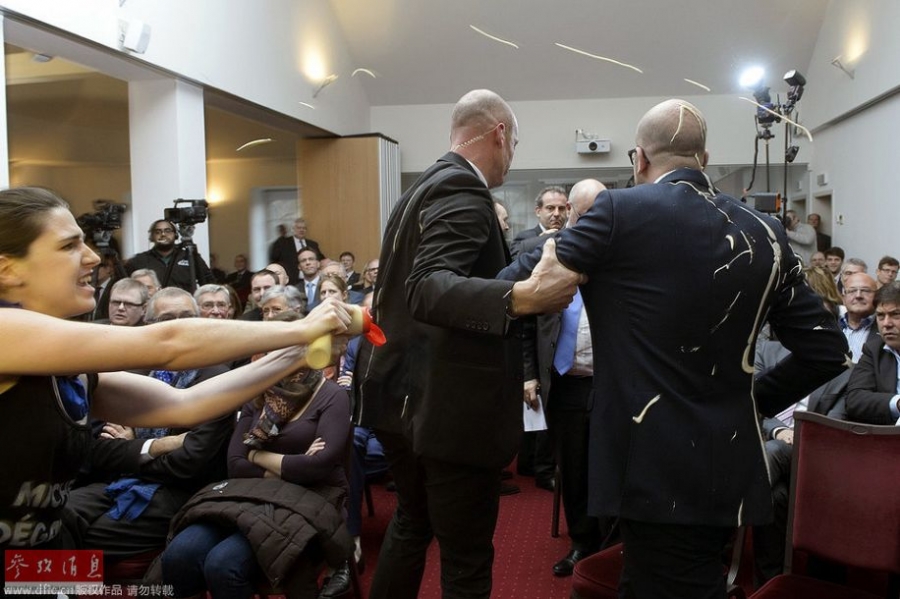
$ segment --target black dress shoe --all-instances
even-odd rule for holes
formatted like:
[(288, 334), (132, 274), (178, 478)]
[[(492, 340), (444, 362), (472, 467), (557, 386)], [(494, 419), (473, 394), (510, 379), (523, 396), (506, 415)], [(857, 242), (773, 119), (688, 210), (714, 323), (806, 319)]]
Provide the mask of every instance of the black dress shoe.
[(555, 491), (555, 480), (551, 478), (549, 479), (536, 479), (535, 486), (541, 489), (543, 489), (551, 492)]
[(500, 488), (500, 495), (505, 496), (512, 495), (520, 493), (520, 489), (517, 485), (506, 483), (501, 483)]
[(350, 592), (351, 582), (350, 578), (349, 563), (345, 562), (343, 565), (336, 569), (330, 578), (321, 589), (318, 596), (319, 599), (331, 599), (345, 596)]
[(567, 555), (553, 566), (553, 572), (555, 576), (564, 577), (570, 576), (572, 575), (575, 564), (589, 555), (588, 553), (578, 550), (571, 550)]

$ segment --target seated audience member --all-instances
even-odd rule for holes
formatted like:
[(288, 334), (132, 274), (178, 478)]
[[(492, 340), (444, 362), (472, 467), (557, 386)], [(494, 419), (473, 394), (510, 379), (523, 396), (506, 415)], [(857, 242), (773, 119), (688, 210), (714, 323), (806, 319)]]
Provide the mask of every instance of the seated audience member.
[[(343, 290), (337, 290), (337, 294), (335, 288), (341, 285), (337, 283), (333, 283), (331, 290), (328, 295), (335, 295), (344, 297), (343, 301), (354, 304), (361, 305), (365, 297), (362, 292), (350, 290), (349, 286), (344, 278), (343, 267), (337, 263), (332, 263), (320, 269), (320, 274), (323, 278), (327, 275), (335, 276), (344, 280)], [(320, 299), (322, 296), (322, 288), (320, 284)]]
[(300, 251), (308, 248), (314, 251), (318, 260), (325, 257), (319, 247), (318, 243), (306, 237), (307, 229), (307, 222), (303, 217), (295, 219), (293, 226), (293, 236), (281, 236), (271, 244), (269, 251), (269, 261), (278, 263), (282, 265), (289, 277), (289, 284), (297, 284), (301, 277), (298, 268), (297, 256)]
[(837, 318), (840, 316), (840, 309), (843, 305), (843, 301), (832, 276), (828, 270), (823, 266), (812, 266), (804, 269), (804, 274), (808, 284), (822, 299), (827, 309)]
[(900, 425), (900, 376), (898, 376), (898, 364), (900, 364), (900, 283), (892, 282), (879, 289), (874, 298), (875, 315), (880, 336), (871, 335), (863, 349), (862, 356), (852, 373), (848, 384), (847, 405), (848, 420), (879, 425)]
[(344, 251), (339, 255), (340, 262), (344, 270), (344, 277), (348, 287), (351, 287), (358, 282), (362, 274), (354, 270), (355, 262), (355, 256), (352, 252)]
[(248, 302), (245, 312), (240, 316), (240, 320), (259, 321), (263, 320), (262, 313), (260, 306), (260, 301), (264, 292), (278, 284), (277, 275), (273, 272), (266, 269), (255, 272), (251, 280), (250, 302)]
[(120, 277), (116, 272), (116, 265), (117, 261), (113, 256), (107, 255), (102, 255), (100, 264), (95, 267), (94, 275), (96, 278), (96, 283), (92, 282), (95, 288), (94, 293), (96, 304), (94, 311), (90, 315), (90, 320), (97, 321), (106, 320), (109, 316), (108, 309), (109, 305), (109, 301), (112, 285), (124, 275), (123, 271)]
[(831, 247), (823, 252), (825, 256), (827, 268), (834, 278), (834, 279), (839, 291), (842, 291), (842, 286), (840, 280), (841, 271), (845, 257), (845, 254), (843, 249), (839, 247)]
[[(132, 428), (106, 423), (99, 438), (94, 440), (89, 461), (91, 476), (106, 479), (72, 490), (67, 506), (66, 522), (81, 548), (102, 549), (105, 556), (117, 559), (164, 547), (170, 520), (193, 493), (206, 484), (226, 476), (225, 461), (227, 443), (233, 429), (234, 414), (227, 414), (190, 429)], [(147, 320), (151, 322), (199, 316), (197, 305), (189, 293), (178, 288), (166, 288), (157, 293), (147, 304)], [(178, 371), (152, 370), (148, 375), (177, 388), (188, 388), (228, 370), (224, 365), (192, 370)], [(125, 278), (120, 283), (128, 281), (146, 291), (140, 283)]]
[(210, 318), (231, 319), (234, 313), (234, 309), (231, 303), (231, 297), (228, 288), (219, 284), (207, 284), (198, 288), (194, 293), (194, 298), (199, 307), (201, 318)]
[(150, 269), (138, 269), (131, 273), (130, 278), (138, 281), (145, 285), (150, 298), (161, 288), (161, 285), (158, 277), (154, 271)]
[(139, 281), (129, 278), (124, 278), (113, 284), (110, 294), (109, 307), (109, 324), (117, 326), (138, 326), (142, 324), (146, 305), (150, 297), (146, 286)]
[(846, 285), (846, 279), (853, 274), (867, 273), (867, 264), (862, 259), (856, 258), (848, 258), (843, 264), (841, 268), (839, 290), (843, 293), (844, 288)]
[(280, 285), (285, 286), (289, 284), (289, 279), (288, 275), (283, 266), (277, 263), (271, 263), (265, 267), (265, 270), (268, 270), (276, 274), (277, 284)]
[(250, 292), (251, 279), (253, 273), (247, 269), (247, 257), (243, 254), (237, 254), (234, 259), (234, 266), (235, 270), (226, 276), (224, 283), (230, 286), (236, 291), (241, 303), (245, 303)]
[(845, 276), (843, 296), (844, 313), (839, 319), (839, 324), (848, 342), (852, 355), (852, 362), (857, 364), (862, 353), (862, 349), (874, 326), (874, 317), (875, 307), (873, 302), (876, 289), (875, 279), (864, 273)]
[(301, 317), (305, 314), (304, 309), (304, 299), (301, 293), (296, 287), (277, 285), (268, 289), (263, 295), (260, 301), (260, 307), (264, 321), (276, 320), (283, 313), (293, 313)]
[(820, 267), (825, 268), (826, 264), (825, 256), (822, 251), (817, 251), (811, 256), (810, 261), (810, 266)]
[(879, 261), (876, 273), (877, 284), (878, 288), (893, 282), (896, 280), (898, 272), (900, 269), (900, 261), (891, 256), (884, 256)]
[(360, 292), (364, 294), (370, 293), (374, 291), (374, 286), (377, 280), (379, 265), (379, 259), (376, 258), (368, 262), (362, 274), (362, 278), (356, 285), (351, 286), (351, 290)]
[[(193, 497), (173, 520), (172, 529), (175, 535), (161, 557), (163, 583), (173, 585), (175, 597), (189, 597), (208, 591), (212, 597), (252, 597), (255, 582), (265, 577), (285, 590), (287, 597), (316, 597), (317, 566), (323, 555), (338, 564), (353, 548), (343, 526), (341, 511), (347, 484), (344, 468), (349, 432), (349, 398), (344, 390), (315, 370), (301, 370), (244, 407), (228, 448), (228, 480), (208, 486)], [(265, 522), (255, 518), (256, 509)]]

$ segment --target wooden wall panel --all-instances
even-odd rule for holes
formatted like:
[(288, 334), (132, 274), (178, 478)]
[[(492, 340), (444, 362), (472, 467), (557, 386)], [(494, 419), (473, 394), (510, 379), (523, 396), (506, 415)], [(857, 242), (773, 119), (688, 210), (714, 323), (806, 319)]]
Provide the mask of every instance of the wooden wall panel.
[(298, 142), (298, 168), (304, 217), (308, 220), (308, 237), (317, 241), (327, 257), (337, 259), (342, 251), (351, 251), (357, 257), (356, 268), (361, 271), (367, 261), (378, 256), (380, 248), (380, 192), (379, 137), (353, 137), (330, 139), (303, 139)]

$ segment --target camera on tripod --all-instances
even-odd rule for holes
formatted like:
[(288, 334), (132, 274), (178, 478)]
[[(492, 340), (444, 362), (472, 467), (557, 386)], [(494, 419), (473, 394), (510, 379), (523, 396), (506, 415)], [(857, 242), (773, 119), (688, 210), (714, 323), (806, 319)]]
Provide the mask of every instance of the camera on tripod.
[(95, 200), (93, 204), (95, 208), (95, 212), (82, 214), (75, 220), (86, 234), (98, 231), (110, 231), (121, 228), (122, 224), (122, 215), (125, 211), (128, 205), (115, 203), (107, 200)]
[(164, 218), (172, 224), (190, 226), (205, 222), (208, 216), (208, 202), (204, 199), (179, 199), (174, 200), (175, 207), (164, 209)]

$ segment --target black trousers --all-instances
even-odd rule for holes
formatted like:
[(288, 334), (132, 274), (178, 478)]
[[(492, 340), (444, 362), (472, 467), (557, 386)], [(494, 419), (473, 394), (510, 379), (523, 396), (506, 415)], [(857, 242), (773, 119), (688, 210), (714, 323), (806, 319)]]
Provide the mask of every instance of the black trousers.
[(723, 551), (735, 529), (728, 527), (651, 523), (620, 519), (620, 528), (624, 544), (624, 566), (620, 584), (619, 595), (620, 599), (725, 599), (726, 587), (723, 565)]
[(440, 546), (442, 599), (489, 599), (492, 585), (493, 539), (499, 507), (500, 469), (469, 466), (414, 456), (408, 439), (403, 434), (375, 431), (382, 444), (397, 488), (398, 504), (385, 535), (369, 595), (370, 599), (414, 599), (418, 596), (425, 565), (426, 552), (432, 538), (436, 537)]
[(577, 377), (560, 375), (553, 371), (551, 389), (547, 404), (548, 430), (560, 470), (562, 502), (568, 530), (572, 543), (572, 549), (590, 553), (597, 552), (610, 531), (614, 518), (588, 516), (588, 462), (589, 422), (588, 402), (592, 387), (592, 377)]

